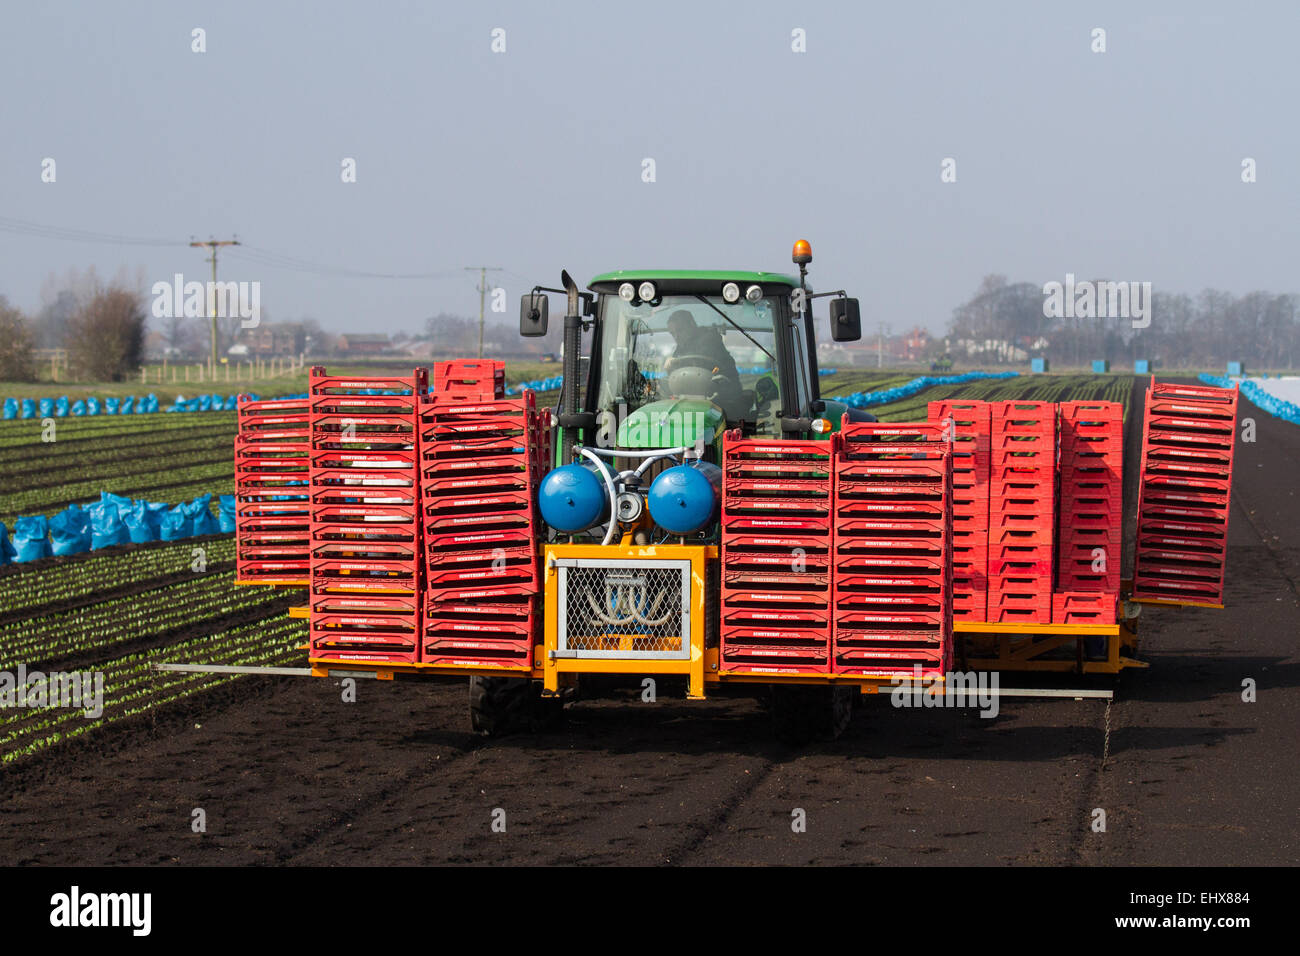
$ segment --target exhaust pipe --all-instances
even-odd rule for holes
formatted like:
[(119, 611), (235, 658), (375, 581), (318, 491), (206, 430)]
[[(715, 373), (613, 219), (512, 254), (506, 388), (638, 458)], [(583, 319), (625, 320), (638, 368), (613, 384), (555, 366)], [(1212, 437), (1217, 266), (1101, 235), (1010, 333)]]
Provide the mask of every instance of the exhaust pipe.
[[(561, 282), (567, 296), (567, 307), (563, 327), (563, 373), (564, 388), (560, 412), (571, 418), (579, 413), (579, 386), (581, 339), (581, 301), (578, 286), (566, 271), (562, 270)], [(569, 463), (575, 443), (573, 426), (564, 427), (561, 463)]]

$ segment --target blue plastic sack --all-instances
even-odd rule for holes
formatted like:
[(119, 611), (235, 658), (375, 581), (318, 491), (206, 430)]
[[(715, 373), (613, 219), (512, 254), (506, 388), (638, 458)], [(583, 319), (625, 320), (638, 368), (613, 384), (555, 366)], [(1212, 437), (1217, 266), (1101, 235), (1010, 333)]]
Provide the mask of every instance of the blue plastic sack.
[(20, 517), (15, 520), (12, 536), (12, 543), (15, 550), (14, 562), (24, 562), (49, 557), (52, 552), (48, 537), (49, 523), (45, 515)]
[(111, 504), (118, 513), (123, 516), (132, 511), (135, 503), (131, 498), (107, 492), (101, 492), (99, 505), (106, 505)]
[(127, 543), (131, 540), (121, 512), (112, 502), (102, 502), (89, 508), (91, 523), (91, 550)]
[(98, 398), (91, 396), (86, 401), (86, 413), (90, 416), (96, 416), (100, 414), (102, 409), (101, 404)]
[(219, 531), (224, 534), (233, 533), (236, 529), (236, 500), (234, 495), (223, 495), (219, 495), (219, 512), (218, 517)]
[(186, 513), (184, 505), (178, 505), (163, 513), (159, 527), (159, 539), (166, 541), (174, 541), (192, 537), (194, 523), (192, 517)]
[(40, 415), (41, 419), (52, 417), (54, 409), (54, 399), (47, 397), (42, 397), (38, 403)]
[(71, 407), (70, 411), (71, 415), (79, 417), (86, 415), (86, 402), (83, 400), (77, 400)]
[(110, 415), (118, 415), (119, 401), (116, 397), (107, 397), (105, 400), (105, 414)]
[(55, 413), (57, 417), (65, 417), (69, 414), (70, 408), (69, 400), (67, 396), (60, 396), (55, 402)]
[(160, 520), (158, 511), (151, 508), (148, 502), (140, 500), (133, 502), (131, 509), (121, 517), (130, 541), (134, 543), (144, 543), (158, 540)]
[(0, 566), (6, 565), (13, 562), (15, 552), (14, 548), (9, 538), (6, 526), (4, 522), (0, 522)]
[(192, 535), (197, 536), (211, 535), (219, 533), (220, 528), (217, 520), (210, 510), (211, 493), (200, 496), (180, 506), (192, 522)]
[(20, 419), (28, 419), (36, 417), (36, 402), (32, 399), (22, 399), (21, 404)]
[(53, 555), (67, 555), (81, 553), (90, 549), (91, 537), (90, 516), (75, 504), (51, 518), (49, 528)]
[(155, 393), (149, 393), (143, 401), (144, 410), (148, 413), (157, 413), (159, 409), (159, 402)]
[(10, 420), (18, 417), (18, 403), (16, 399), (12, 398), (5, 398), (3, 406), (3, 420)]
[(119, 414), (126, 415), (131, 414), (133, 410), (134, 396), (129, 396), (121, 400), (119, 407)]

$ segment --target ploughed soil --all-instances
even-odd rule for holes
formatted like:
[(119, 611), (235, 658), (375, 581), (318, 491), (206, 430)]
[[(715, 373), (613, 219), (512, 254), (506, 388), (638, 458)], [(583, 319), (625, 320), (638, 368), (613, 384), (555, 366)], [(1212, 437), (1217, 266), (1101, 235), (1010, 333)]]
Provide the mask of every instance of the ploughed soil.
[[(1300, 428), (1272, 418), (1243, 400), (1241, 415), (1256, 419), (1257, 441), (1237, 444), (1226, 610), (1144, 608), (1140, 654), (1151, 666), (1107, 680), (1062, 675), (1031, 680), (1037, 686), (1114, 687), (1116, 701), (1005, 699), (993, 720), (964, 709), (895, 710), (886, 696), (865, 698), (849, 731), (838, 740), (794, 747), (775, 742), (767, 713), (754, 698), (724, 698), (693, 704), (666, 695), (644, 704), (636, 693), (570, 704), (563, 727), (491, 741), (469, 733), (465, 682), (358, 681), (356, 702), (345, 703), (337, 680), (254, 677), (0, 773), (0, 858), (26, 864), (967, 864), (1297, 864), (1300, 852), (1294, 824), (1300, 775), (1297, 581), (1300, 577)], [(206, 833), (191, 830), (194, 810), (204, 810)], [(1256, 684), (1256, 702), (1241, 700), (1247, 678)], [(1092, 829), (1096, 809), (1105, 810), (1105, 832)], [(806, 832), (791, 829), (796, 810), (804, 811)], [(1003, 685), (1032, 683), (1028, 675), (1008, 675)]]

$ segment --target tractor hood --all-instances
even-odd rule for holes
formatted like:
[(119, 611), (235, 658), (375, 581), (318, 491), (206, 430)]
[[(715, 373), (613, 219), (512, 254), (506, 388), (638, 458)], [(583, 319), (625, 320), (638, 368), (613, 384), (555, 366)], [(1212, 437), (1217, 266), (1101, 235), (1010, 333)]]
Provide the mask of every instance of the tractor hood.
[(628, 413), (619, 426), (617, 436), (618, 446), (622, 448), (650, 449), (692, 446), (698, 441), (712, 444), (725, 420), (724, 412), (716, 405), (704, 399), (663, 399), (643, 406), (635, 411)]

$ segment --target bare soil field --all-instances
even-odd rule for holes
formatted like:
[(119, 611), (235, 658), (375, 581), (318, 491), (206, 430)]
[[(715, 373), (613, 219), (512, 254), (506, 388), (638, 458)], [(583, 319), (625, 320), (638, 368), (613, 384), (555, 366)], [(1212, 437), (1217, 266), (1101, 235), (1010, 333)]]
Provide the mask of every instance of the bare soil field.
[[(1241, 415), (1256, 418), (1258, 441), (1237, 446), (1226, 611), (1145, 608), (1141, 620), (1142, 656), (1151, 666), (1107, 681), (1060, 676), (1039, 685), (1114, 687), (1115, 702), (1006, 699), (994, 720), (966, 710), (895, 710), (886, 697), (865, 698), (850, 730), (839, 740), (794, 748), (775, 742), (760, 700), (732, 697), (691, 704), (663, 693), (652, 705), (634, 693), (573, 703), (556, 731), (487, 741), (468, 732), (465, 682), (358, 682), (356, 703), (344, 703), (338, 681), (260, 677), (241, 680), (0, 770), (0, 852), (11, 864), (260, 864), (347, 865), (500, 864), (1293, 865), (1300, 861), (1295, 825), (1300, 779), (1297, 580), (1300, 576), (1300, 430), (1242, 402)], [(807, 832), (791, 832), (794, 810), (806, 811)], [(1257, 683), (1257, 703), (1241, 701), (1246, 678)], [(191, 832), (192, 812), (206, 813), (206, 833)], [(1095, 807), (1106, 811), (1105, 833), (1090, 827)]]

